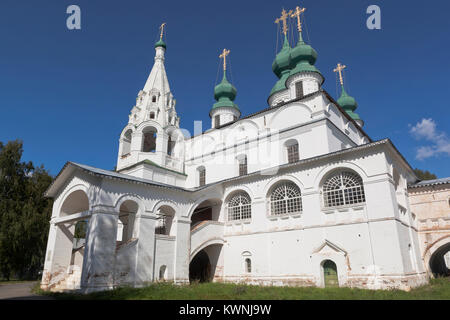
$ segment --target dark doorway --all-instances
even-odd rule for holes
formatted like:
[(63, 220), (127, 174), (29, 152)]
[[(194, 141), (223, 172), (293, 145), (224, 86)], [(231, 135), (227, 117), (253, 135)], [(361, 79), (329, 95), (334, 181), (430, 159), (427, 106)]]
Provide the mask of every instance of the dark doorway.
[(189, 269), (189, 278), (190, 282), (209, 282), (212, 280), (211, 271), (211, 265), (208, 256), (206, 252), (202, 250), (194, 257), (190, 264)]
[(430, 269), (433, 274), (434, 277), (446, 277), (450, 276), (450, 271), (449, 266), (450, 258), (447, 256), (450, 255), (450, 243), (447, 243), (441, 247), (431, 256), (429, 264), (430, 265)]
[(324, 281), (325, 287), (337, 287), (339, 286), (338, 281), (338, 277), (336, 264), (332, 261), (331, 260), (327, 260), (323, 263)]

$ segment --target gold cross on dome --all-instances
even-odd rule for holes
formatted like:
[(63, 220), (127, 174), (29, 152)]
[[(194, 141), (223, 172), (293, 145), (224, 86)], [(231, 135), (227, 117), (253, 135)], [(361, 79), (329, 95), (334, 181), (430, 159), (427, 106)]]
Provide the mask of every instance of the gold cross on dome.
[(167, 23), (163, 22), (160, 27), (161, 32), (160, 35), (160, 40), (162, 40), (164, 28), (166, 24)]
[(301, 8), (297, 6), (295, 12), (291, 14), (291, 16), (292, 18), (297, 17), (297, 23), (298, 31), (301, 32), (302, 32), (301, 22), (301, 18), (300, 17), (301, 13), (305, 12), (306, 10), (306, 8)]
[(226, 56), (230, 54), (230, 50), (228, 50), (224, 48), (222, 54), (219, 55), (219, 58), (223, 58), (223, 69), (225, 72), (226, 68)]
[(334, 72), (338, 72), (339, 74), (340, 82), (343, 87), (343, 81), (342, 72), (346, 67), (345, 65), (341, 65), (339, 62), (336, 69), (334, 69)]
[(278, 25), (281, 20), (283, 23), (283, 32), (285, 36), (287, 33), (288, 28), (287, 27), (287, 20), (289, 16), (290, 15), (292, 14), (292, 10), (291, 10), (288, 12), (283, 8), (281, 16), (275, 20), (275, 24), (276, 22)]

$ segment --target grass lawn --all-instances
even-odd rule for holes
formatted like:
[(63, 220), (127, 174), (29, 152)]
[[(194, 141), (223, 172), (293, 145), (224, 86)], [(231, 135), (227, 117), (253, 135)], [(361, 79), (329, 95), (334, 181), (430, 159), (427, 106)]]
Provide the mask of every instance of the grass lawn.
[(322, 288), (300, 287), (277, 287), (255, 286), (235, 284), (211, 283), (205, 283), (179, 286), (168, 283), (156, 283), (143, 288), (134, 288), (124, 287), (108, 291), (93, 293), (86, 295), (70, 293), (52, 293), (44, 292), (36, 285), (34, 292), (41, 295), (49, 295), (57, 299), (72, 300), (207, 300), (211, 299), (224, 300), (312, 300), (345, 300), (349, 299), (358, 300), (406, 300), (441, 299), (450, 300), (450, 278), (431, 279), (430, 284), (412, 290), (408, 292), (397, 290), (369, 290), (345, 288)]

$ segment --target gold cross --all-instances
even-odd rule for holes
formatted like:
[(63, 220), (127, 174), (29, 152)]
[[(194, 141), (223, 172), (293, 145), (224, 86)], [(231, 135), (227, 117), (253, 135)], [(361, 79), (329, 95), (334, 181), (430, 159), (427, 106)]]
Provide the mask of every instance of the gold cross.
[(160, 35), (160, 39), (161, 41), (163, 36), (164, 26), (167, 24), (165, 22), (161, 24), (160, 29), (161, 31)]
[(334, 69), (334, 72), (338, 72), (339, 73), (340, 81), (340, 82), (343, 87), (343, 83), (342, 70), (343, 70), (347, 67), (345, 65), (341, 65), (339, 62), (336, 69)]
[(225, 72), (226, 68), (226, 56), (230, 54), (230, 50), (228, 50), (224, 48), (222, 54), (219, 55), (219, 58), (223, 58), (224, 59), (223, 62), (223, 69)]
[(306, 12), (306, 8), (301, 8), (297, 6), (295, 12), (292, 14), (291, 15), (292, 18), (297, 17), (297, 21), (298, 31), (301, 32), (302, 32), (301, 21), (300, 16), (305, 10)]
[(289, 16), (290, 15), (292, 14), (292, 10), (291, 10), (288, 12), (283, 8), (281, 16), (275, 20), (275, 24), (276, 22), (278, 25), (281, 20), (283, 23), (283, 32), (285, 36), (286, 36), (288, 28), (287, 27), (287, 20)]

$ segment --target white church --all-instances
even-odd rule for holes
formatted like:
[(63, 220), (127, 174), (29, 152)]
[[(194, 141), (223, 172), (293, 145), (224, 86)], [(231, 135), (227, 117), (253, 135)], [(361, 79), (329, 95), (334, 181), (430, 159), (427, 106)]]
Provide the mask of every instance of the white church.
[[(268, 107), (244, 117), (235, 101), (237, 90), (226, 78), (228, 50), (223, 49), (223, 79), (214, 89), (215, 105), (205, 107), (211, 117), (211, 129), (188, 138), (179, 127), (180, 119), (165, 69), (165, 45), (162, 25), (160, 39), (155, 45), (154, 65), (130, 112), (127, 123), (120, 135), (116, 171), (110, 171), (68, 161), (45, 194), (54, 201), (41, 288), (48, 290), (78, 290), (89, 292), (129, 285), (137, 287), (158, 281), (168, 281), (180, 284), (198, 281), (233, 282), (264, 285), (343, 286), (376, 289), (406, 289), (428, 283), (428, 277), (421, 255), (415, 218), (410, 209), (407, 186), (418, 181), (413, 170), (389, 139), (374, 142), (363, 129), (363, 122), (355, 111), (357, 103), (344, 89), (341, 63), (336, 68), (342, 87), (341, 97), (336, 101), (321, 87), (325, 79), (315, 65), (318, 53), (302, 39), (301, 9), (297, 7), (295, 11), (283, 12), (276, 22), (282, 24), (284, 44), (271, 66), (277, 78), (268, 98)], [(287, 39), (287, 19), (295, 19), (298, 32), (293, 48)], [(75, 227), (81, 221), (87, 221), (86, 235), (82, 238), (75, 237)]]

